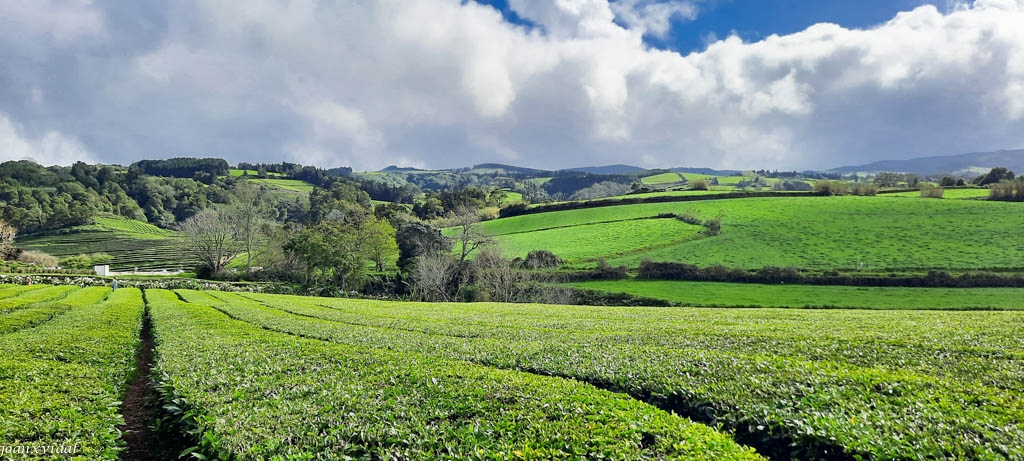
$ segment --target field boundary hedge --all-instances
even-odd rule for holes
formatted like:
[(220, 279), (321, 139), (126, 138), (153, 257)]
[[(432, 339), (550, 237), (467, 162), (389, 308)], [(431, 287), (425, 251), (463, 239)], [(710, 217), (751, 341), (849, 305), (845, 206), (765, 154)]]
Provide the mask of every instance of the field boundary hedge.
[(932, 270), (923, 276), (864, 276), (846, 275), (835, 272), (818, 275), (804, 275), (798, 268), (770, 266), (754, 271), (717, 265), (702, 267), (684, 263), (643, 261), (640, 265), (636, 279), (680, 281), (715, 282), (761, 284), (775, 284), (784, 283), (804, 285), (878, 287), (976, 288), (1024, 288), (1024, 274), (1006, 275), (982, 271), (971, 271), (956, 276), (946, 271)]

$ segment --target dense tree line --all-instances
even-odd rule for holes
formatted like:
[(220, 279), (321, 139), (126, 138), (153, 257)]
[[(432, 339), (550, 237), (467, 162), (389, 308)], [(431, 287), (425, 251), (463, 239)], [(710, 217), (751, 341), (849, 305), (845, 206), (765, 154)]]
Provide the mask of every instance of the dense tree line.
[(224, 176), (229, 174), (229, 165), (225, 160), (216, 158), (189, 158), (184, 157), (162, 160), (142, 160), (129, 165), (129, 172), (136, 174), (182, 178), (193, 178), (200, 174), (208, 177)]

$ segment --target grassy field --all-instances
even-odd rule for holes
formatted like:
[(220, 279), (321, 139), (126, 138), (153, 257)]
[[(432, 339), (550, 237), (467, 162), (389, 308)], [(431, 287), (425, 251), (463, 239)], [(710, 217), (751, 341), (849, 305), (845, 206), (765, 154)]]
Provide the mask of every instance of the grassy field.
[(182, 243), (176, 232), (159, 228), (150, 224), (121, 217), (99, 217), (91, 224), (65, 229), (58, 233), (17, 239), (17, 247), (26, 250), (37, 250), (59, 257), (63, 257), (80, 254), (106, 253), (114, 257), (109, 266), (116, 271), (131, 270), (136, 267), (144, 271), (166, 269), (170, 270), (192, 266), (182, 251)]
[(311, 184), (301, 180), (289, 179), (262, 179), (254, 178), (248, 180), (251, 182), (287, 191), (308, 194), (313, 190), (314, 186)]
[(643, 219), (624, 221), (599, 223), (541, 230), (524, 233), (503, 235), (501, 239), (502, 247), (511, 257), (525, 257), (530, 250), (535, 249), (538, 241), (545, 242), (545, 248), (570, 262), (578, 262), (600, 257), (611, 258), (629, 255), (644, 251), (651, 251), (669, 242), (675, 242), (696, 237), (702, 227), (692, 225), (673, 219)]
[(678, 173), (670, 172), (641, 178), (641, 182), (644, 184), (667, 184), (676, 183), (682, 181), (682, 177)]
[[(635, 266), (644, 259), (684, 262), (702, 265), (719, 264), (743, 268), (760, 268), (766, 265), (789, 266), (814, 269), (855, 268), (872, 270), (901, 269), (911, 270), (948, 269), (1019, 268), (1024, 260), (1024, 209), (1021, 204), (965, 200), (918, 200), (901, 197), (776, 197), (626, 205), (543, 213), (499, 219), (483, 223), (482, 229), (515, 247), (516, 252), (549, 248), (550, 242), (543, 238), (530, 238), (529, 232), (555, 227), (592, 226), (587, 232), (599, 232), (603, 222), (654, 216), (663, 213), (697, 212), (704, 219), (723, 214), (722, 235), (694, 240), (683, 234), (677, 241), (666, 241), (656, 249), (639, 251), (608, 262)], [(609, 229), (603, 240), (627, 248), (636, 235), (619, 233)], [(601, 256), (603, 249), (590, 245), (591, 257)], [(664, 226), (673, 225), (667, 220), (657, 222)], [(587, 257), (585, 249), (579, 256)]]
[(879, 309), (997, 309), (1024, 310), (1024, 288), (971, 288), (965, 289), (790, 285), (773, 285), (647, 280), (624, 280), (620, 281), (595, 281), (572, 283), (574, 287), (609, 292), (619, 292), (639, 296), (665, 300), (687, 306), (758, 307), (833, 307)]
[[(972, 188), (970, 189), (945, 189), (943, 192), (943, 199), (970, 199), (987, 198), (989, 195), (989, 190), (985, 188), (977, 189)], [(886, 197), (899, 197), (922, 198), (919, 191), (914, 191), (910, 192), (901, 192), (889, 194), (882, 194)]]
[[(246, 174), (250, 177), (255, 178), (258, 174), (258, 170), (251, 170), (233, 169), (229, 169), (229, 176), (236, 177), (244, 176), (242, 174)], [(278, 177), (283, 175), (280, 173), (270, 172), (266, 172), (266, 176), (271, 177)]]

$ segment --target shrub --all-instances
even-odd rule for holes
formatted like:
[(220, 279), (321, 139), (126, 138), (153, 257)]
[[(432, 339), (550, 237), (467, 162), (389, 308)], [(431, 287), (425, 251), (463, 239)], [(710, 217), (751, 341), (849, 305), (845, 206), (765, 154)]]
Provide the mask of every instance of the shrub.
[(697, 212), (692, 210), (688, 210), (683, 213), (679, 215), (676, 215), (676, 219), (689, 224), (694, 225), (703, 225), (704, 223)]
[(1018, 178), (1017, 180), (1011, 181), (1004, 181), (990, 186), (989, 200), (1014, 201), (1024, 201), (1024, 178)]
[(75, 255), (64, 258), (60, 263), (61, 267), (71, 269), (90, 269), (94, 266), (110, 262), (114, 258), (110, 255), (105, 253), (95, 253), (91, 254)]
[(550, 268), (554, 268), (558, 267), (562, 264), (563, 260), (552, 252), (547, 250), (533, 250), (526, 256), (525, 263), (526, 267), (531, 269)]
[(704, 233), (710, 236), (718, 235), (721, 233), (722, 215), (721, 213), (715, 217), (707, 220), (703, 224), (705, 228)]
[(46, 267), (58, 267), (59, 263), (58, 258), (42, 252), (36, 251), (23, 251), (19, 256), (19, 262)]
[(922, 184), (920, 190), (920, 196), (923, 198), (942, 198), (944, 193), (944, 188), (940, 187), (929, 184)]
[(654, 262), (646, 260), (640, 263), (637, 277), (641, 279), (683, 280), (696, 280), (700, 273), (700, 268), (695, 265), (682, 263), (664, 262)]
[(859, 196), (876, 196), (878, 189), (878, 185), (871, 183), (855, 183), (851, 188), (851, 194)]
[(820, 194), (824, 195), (835, 196), (845, 195), (849, 193), (849, 186), (847, 183), (840, 181), (819, 181), (815, 183), (814, 190)]
[(696, 179), (690, 183), (691, 187), (691, 190), (709, 190), (709, 182), (705, 179)]

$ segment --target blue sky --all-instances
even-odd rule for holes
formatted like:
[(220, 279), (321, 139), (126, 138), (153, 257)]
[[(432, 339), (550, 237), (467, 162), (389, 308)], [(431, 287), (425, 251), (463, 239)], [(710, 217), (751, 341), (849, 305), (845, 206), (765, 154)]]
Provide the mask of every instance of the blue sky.
[[(664, 38), (645, 36), (646, 43), (657, 48), (674, 50), (684, 54), (705, 49), (709, 39), (722, 39), (735, 32), (747, 42), (758, 41), (772, 34), (784, 35), (800, 31), (814, 24), (825, 22), (838, 24), (846, 28), (868, 28), (888, 21), (901, 11), (907, 11), (924, 4), (936, 4), (941, 10), (943, 4), (922, 0), (713, 0), (699, 0), (696, 4), (698, 11), (696, 20), (685, 20), (677, 17), (673, 19), (671, 32)], [(532, 25), (512, 11), (507, 0), (476, 0), (480, 3), (495, 7), (511, 22), (522, 25)]]

